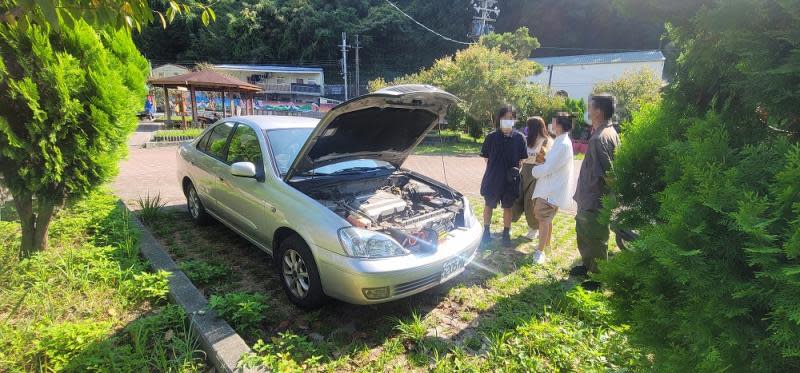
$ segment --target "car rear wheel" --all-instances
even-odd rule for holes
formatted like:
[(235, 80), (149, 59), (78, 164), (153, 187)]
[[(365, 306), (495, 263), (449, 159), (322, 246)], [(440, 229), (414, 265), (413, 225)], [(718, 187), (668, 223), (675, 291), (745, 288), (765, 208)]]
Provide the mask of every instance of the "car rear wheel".
[(285, 293), (293, 303), (303, 308), (311, 309), (321, 307), (328, 299), (323, 292), (317, 267), (312, 254), (307, 244), (296, 234), (282, 241), (276, 256), (276, 268)]
[(197, 224), (204, 225), (209, 223), (211, 219), (210, 215), (206, 211), (193, 184), (189, 183), (186, 190), (187, 204), (188, 210), (192, 218)]

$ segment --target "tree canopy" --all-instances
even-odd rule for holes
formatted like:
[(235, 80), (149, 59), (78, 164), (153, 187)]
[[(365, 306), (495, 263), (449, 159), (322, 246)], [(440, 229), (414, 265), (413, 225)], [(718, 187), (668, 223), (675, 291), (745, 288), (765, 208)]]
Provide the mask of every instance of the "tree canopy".
[[(157, 65), (164, 63), (192, 63), (202, 61), (214, 63), (310, 64), (326, 68), (326, 81), (339, 82), (341, 32), (348, 32), (350, 45), (355, 34), (360, 35), (360, 49), (362, 83), (378, 77), (390, 79), (419, 70), (441, 57), (451, 55), (464, 46), (447, 41), (420, 28), (382, 0), (246, 0), (218, 0), (213, 5), (219, 20), (204, 28), (196, 15), (174, 20), (163, 32), (160, 25), (153, 24), (134, 36), (142, 52)], [(614, 8), (611, 0), (503, 0), (500, 5), (502, 11), (497, 23), (497, 33), (513, 32), (523, 25), (546, 47), (537, 51), (540, 55), (561, 54), (599, 53), (603, 50), (585, 50), (581, 48), (657, 49), (664, 22), (644, 22), (636, 18), (627, 18)], [(411, 16), (440, 33), (455, 39), (465, 40), (474, 12), (466, 0), (396, 0), (396, 4)], [(548, 47), (569, 48), (564, 50)]]
[(13, 27), (20, 26), (25, 27), (29, 24), (48, 25), (57, 29), (63, 24), (72, 27), (77, 20), (82, 20), (92, 26), (104, 28), (110, 26), (117, 29), (123, 28), (141, 30), (143, 26), (158, 20), (162, 28), (166, 28), (168, 22), (172, 22), (178, 14), (189, 14), (196, 10), (200, 11), (202, 23), (206, 25), (217, 17), (214, 10), (209, 6), (197, 1), (171, 0), (167, 1), (165, 11), (157, 11), (152, 9), (148, 0), (69, 0), (33, 1), (1, 0), (0, 5), (0, 20)]
[(418, 72), (399, 77), (387, 83), (382, 77), (369, 82), (370, 92), (389, 85), (419, 83), (430, 84), (444, 89), (462, 99), (457, 107), (448, 114), (449, 126), (464, 129), (475, 138), (480, 137), (485, 131), (495, 125), (493, 116), (499, 108), (505, 105), (513, 105), (517, 110), (518, 118), (523, 122), (528, 116), (538, 115), (547, 117), (558, 111), (568, 109), (564, 98), (550, 93), (544, 87), (526, 82), (526, 77), (542, 72), (542, 67), (524, 57), (539, 43), (535, 38), (530, 36), (524, 27), (512, 33), (502, 33), (484, 37), (477, 43), (458, 51), (452, 56), (446, 56), (435, 61), (431, 67), (422, 69)]
[(613, 81), (596, 85), (593, 89), (593, 93), (610, 93), (614, 95), (617, 104), (616, 111), (617, 118), (619, 122), (628, 122), (631, 118), (631, 114), (640, 110), (644, 105), (658, 102), (661, 97), (662, 79), (651, 70), (647, 68), (640, 69), (642, 70), (628, 72), (617, 79)]

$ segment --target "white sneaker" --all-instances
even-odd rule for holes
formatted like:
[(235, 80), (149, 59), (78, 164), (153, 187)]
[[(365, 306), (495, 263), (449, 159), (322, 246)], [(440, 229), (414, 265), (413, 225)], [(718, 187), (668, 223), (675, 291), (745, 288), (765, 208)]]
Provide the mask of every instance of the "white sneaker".
[(530, 240), (535, 240), (537, 237), (538, 239), (538, 229), (534, 229), (530, 228), (529, 229), (525, 237)]
[(546, 259), (544, 252), (543, 252), (539, 250), (535, 250), (532, 260), (533, 264), (537, 265), (541, 265), (545, 263)]

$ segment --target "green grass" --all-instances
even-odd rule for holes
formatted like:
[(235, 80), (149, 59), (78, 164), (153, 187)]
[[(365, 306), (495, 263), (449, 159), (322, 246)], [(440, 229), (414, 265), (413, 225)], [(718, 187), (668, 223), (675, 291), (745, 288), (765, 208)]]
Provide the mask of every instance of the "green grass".
[(415, 148), (414, 154), (419, 155), (449, 155), (453, 156), (464, 155), (478, 155), (481, 149), (482, 143), (469, 143), (460, 142), (456, 143), (449, 143), (433, 145), (420, 145)]
[(199, 128), (189, 128), (187, 129), (159, 130), (154, 132), (152, 139), (152, 141), (175, 141), (190, 140), (195, 138), (202, 133), (203, 129)]
[[(209, 296), (223, 296), (232, 292), (260, 293), (267, 309), (256, 330), (237, 329), (253, 347), (254, 353), (244, 358), (242, 364), (263, 366), (280, 372), (327, 371), (381, 372), (386, 371), (590, 371), (647, 371), (647, 355), (627, 339), (627, 325), (617, 324), (608, 303), (609, 294), (584, 292), (566, 272), (578, 261), (573, 216), (561, 213), (555, 217), (552, 247), (545, 266), (532, 266), (530, 258), (534, 243), (521, 238), (528, 230), (523, 218), (511, 226), (516, 248), (504, 249), (496, 239), (464, 273), (447, 284), (399, 301), (367, 307), (334, 302), (314, 312), (301, 310), (288, 302), (270, 265), (270, 257), (220, 224), (196, 228), (185, 210), (170, 210), (153, 228), (162, 243), (168, 242), (174, 258), (182, 263), (200, 260), (225, 264), (240, 277), (213, 280), (201, 289)], [(493, 231), (500, 232), (501, 211), (497, 209), (492, 218)], [(482, 215), (481, 201), (472, 200), (476, 215)], [(237, 316), (228, 315), (232, 324)], [(232, 302), (243, 305), (249, 302)]]
[[(451, 137), (457, 137), (460, 139), (456, 142), (449, 142), (432, 144), (420, 145), (415, 149), (414, 154), (421, 155), (477, 155), (480, 151), (484, 139), (474, 139), (463, 132), (451, 130), (444, 130), (440, 132), (442, 136)], [(435, 130), (432, 134), (438, 134)]]
[(188, 329), (186, 316), (181, 308), (166, 303), (168, 272), (151, 273), (139, 255), (136, 231), (125, 209), (108, 193), (98, 192), (58, 213), (50, 228), (50, 248), (23, 261), (17, 258), (20, 225), (16, 222), (0, 222), (0, 317), (0, 371), (113, 371), (128, 372), (151, 371), (199, 371), (206, 368), (195, 337)]
[[(169, 118), (173, 121), (182, 121), (184, 117), (180, 115), (176, 115), (174, 112)], [(166, 114), (162, 116), (155, 119), (154, 118), (154, 122), (166, 122), (167, 120)], [(186, 120), (190, 122), (192, 119), (192, 115), (188, 112), (186, 116), (185, 115)]]

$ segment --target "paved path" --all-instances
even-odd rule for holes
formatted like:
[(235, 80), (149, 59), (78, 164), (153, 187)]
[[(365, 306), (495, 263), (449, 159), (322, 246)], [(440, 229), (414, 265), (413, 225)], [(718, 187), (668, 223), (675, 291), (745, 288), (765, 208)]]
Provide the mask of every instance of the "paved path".
[[(185, 199), (176, 178), (176, 147), (140, 148), (141, 144), (149, 139), (150, 132), (156, 129), (157, 125), (143, 124), (130, 140), (129, 157), (120, 164), (120, 173), (112, 184), (113, 191), (124, 201), (130, 204), (141, 196), (159, 194), (164, 201), (171, 205), (184, 203)], [(407, 160), (404, 167), (448, 184), (457, 190), (469, 196), (478, 196), (482, 176), (485, 169), (485, 162), (482, 158), (474, 156), (458, 156), (412, 155)], [(575, 161), (576, 177), (582, 161)]]

